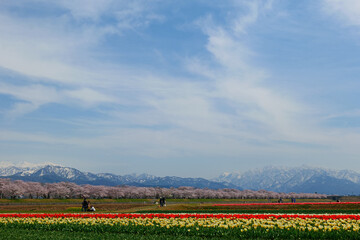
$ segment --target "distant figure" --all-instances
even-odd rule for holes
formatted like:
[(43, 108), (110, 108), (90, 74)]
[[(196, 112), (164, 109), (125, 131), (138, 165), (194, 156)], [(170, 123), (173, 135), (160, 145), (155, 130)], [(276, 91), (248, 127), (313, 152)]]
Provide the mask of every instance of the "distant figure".
[(165, 197), (161, 197), (159, 203), (160, 201), (160, 207), (166, 206), (166, 204)]
[(95, 206), (90, 205), (90, 207), (88, 211), (96, 212), (95, 211), (97, 210), (93, 207)]
[(82, 207), (81, 211), (82, 211), (86, 212), (88, 209), (89, 204), (87, 200), (86, 199), (85, 197), (82, 203)]
[(279, 198), (278, 203), (282, 203), (283, 201), (281, 196), (280, 199)]

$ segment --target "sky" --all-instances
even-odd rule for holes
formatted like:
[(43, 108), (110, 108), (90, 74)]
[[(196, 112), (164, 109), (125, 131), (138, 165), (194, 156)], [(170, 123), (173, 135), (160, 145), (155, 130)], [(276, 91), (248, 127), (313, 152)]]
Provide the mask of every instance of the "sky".
[(14, 1), (0, 0), (0, 161), (13, 163), (26, 162), (36, 163), (50, 162), (96, 173), (107, 172), (118, 174), (145, 173), (160, 176), (200, 177), (211, 178), (226, 172), (241, 172), (270, 165), (293, 167), (302, 165), (360, 171), (360, 2), (356, 0), (252, 1), (231, 1), (95, 0), (20, 0)]

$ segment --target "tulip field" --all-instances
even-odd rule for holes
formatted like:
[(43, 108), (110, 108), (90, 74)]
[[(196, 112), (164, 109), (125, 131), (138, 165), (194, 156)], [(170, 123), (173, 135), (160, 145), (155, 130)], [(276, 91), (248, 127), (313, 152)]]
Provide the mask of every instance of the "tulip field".
[[(128, 204), (121, 203), (118, 212), (110, 213), (101, 210), (105, 205), (98, 205), (100, 210), (95, 213), (81, 212), (79, 208), (77, 213), (65, 213), (60, 211), (51, 213), (19, 213), (0, 213), (0, 239), (157, 239), (288, 239), (360, 239), (360, 214), (357, 212), (360, 206), (360, 202), (311, 202), (289, 203), (226, 203), (186, 204), (174, 204), (161, 208), (157, 206), (142, 205), (138, 203)], [(236, 211), (246, 211), (242, 213), (226, 213), (232, 209)], [(315, 213), (300, 213), (305, 208)], [(292, 213), (275, 213), (287, 210)], [(30, 204), (34, 211), (38, 207)], [(8, 206), (2, 204), (4, 212)], [(261, 213), (255, 213), (256, 209), (261, 209)], [(187, 214), (185, 209), (193, 209)], [(61, 205), (53, 205), (61, 209)], [(347, 213), (352, 210), (357, 213)], [(252, 213), (245, 213), (251, 209)], [(147, 213), (144, 207), (148, 208)]]
[(354, 214), (323, 214), (319, 215), (303, 214), (94, 214), (29, 214), (13, 213), (11, 214), (0, 214), (0, 232), (15, 230), (41, 231), (44, 234), (50, 234), (54, 232), (70, 233), (77, 232), (85, 232), (90, 237), (92, 232), (98, 238), (102, 234), (124, 235), (131, 239), (131, 236), (141, 235), (144, 239), (159, 238), (167, 239), (171, 238), (176, 239), (182, 238), (191, 239), (212, 239), (300, 239), (359, 239), (360, 219), (360, 215)]

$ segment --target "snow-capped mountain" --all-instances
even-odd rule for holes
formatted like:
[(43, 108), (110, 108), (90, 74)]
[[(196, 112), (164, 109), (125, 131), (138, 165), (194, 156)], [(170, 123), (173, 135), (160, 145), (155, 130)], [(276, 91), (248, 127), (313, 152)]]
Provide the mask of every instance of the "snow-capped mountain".
[(110, 186), (123, 185), (154, 187), (163, 187), (167, 188), (174, 187), (189, 186), (199, 188), (221, 189), (222, 188), (238, 188), (230, 183), (221, 183), (200, 178), (196, 178), (164, 177), (158, 177), (147, 174), (133, 174), (121, 176), (109, 173), (102, 173), (96, 174), (88, 172), (83, 172), (73, 168), (50, 164), (31, 166), (23, 166), (19, 165), (13, 166), (3, 164), (0, 168), (0, 177), (5, 178), (9, 178), (15, 180), (20, 180), (47, 183), (62, 182), (60, 181), (72, 182), (79, 184), (106, 185)]
[(23, 176), (27, 176), (32, 174), (38, 170), (46, 166), (61, 166), (51, 163), (34, 164), (26, 162), (15, 164), (14, 164), (7, 162), (0, 162), (0, 176), (11, 176), (19, 173)]
[(252, 170), (242, 173), (225, 173), (213, 180), (221, 182), (227, 182), (246, 189), (258, 190), (262, 189), (279, 192), (315, 192), (329, 194), (360, 194), (360, 174), (354, 171), (348, 170), (334, 170), (319, 168), (313, 168), (304, 166), (291, 168), (269, 166), (264, 168)]
[(131, 174), (122, 176), (109, 173), (97, 173), (83, 172), (74, 168), (47, 163), (38, 165), (24, 164), (15, 165), (0, 163), (0, 177), (16, 180), (33, 181), (47, 183), (60, 182), (62, 181), (80, 184), (105, 185), (110, 186), (122, 185), (152, 187), (165, 187), (165, 188), (186, 186), (215, 189), (228, 188), (260, 190), (261, 189), (278, 192), (300, 192), (341, 195), (360, 195), (360, 174), (354, 171), (346, 170), (332, 170), (319, 168), (305, 167), (296, 167), (292, 168), (278, 167), (267, 167), (260, 169), (251, 170), (243, 173), (225, 173), (213, 180), (209, 180), (202, 178), (184, 178), (172, 176), (162, 177), (158, 177), (147, 174)]

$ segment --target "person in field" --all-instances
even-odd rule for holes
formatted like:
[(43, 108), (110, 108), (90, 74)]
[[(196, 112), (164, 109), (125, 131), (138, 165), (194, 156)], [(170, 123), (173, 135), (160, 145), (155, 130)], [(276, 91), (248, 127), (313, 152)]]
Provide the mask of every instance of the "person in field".
[(94, 206), (90, 205), (89, 211), (95, 212), (96, 210)]
[(84, 198), (82, 203), (82, 207), (81, 211), (87, 212), (86, 211), (88, 210), (89, 204), (87, 200), (85, 199), (87, 198)]
[(90, 202), (89, 200), (88, 202), (88, 207), (87, 211), (95, 211), (96, 209), (94, 207)]
[(165, 197), (161, 197), (160, 200), (160, 207), (166, 206), (166, 202)]

